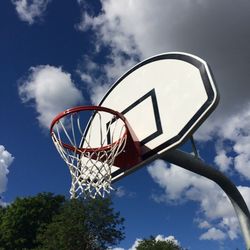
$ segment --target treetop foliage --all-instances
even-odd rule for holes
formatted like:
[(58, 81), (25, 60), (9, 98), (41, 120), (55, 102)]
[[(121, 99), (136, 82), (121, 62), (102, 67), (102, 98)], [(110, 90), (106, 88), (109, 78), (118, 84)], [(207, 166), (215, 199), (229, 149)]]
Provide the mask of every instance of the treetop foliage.
[(140, 240), (138, 246), (137, 245), (136, 250), (184, 250), (181, 246), (177, 245), (174, 241), (169, 240), (165, 241), (156, 240), (155, 237), (151, 236), (147, 239)]
[(101, 250), (117, 244), (124, 238), (124, 228), (123, 226), (124, 220), (119, 213), (114, 211), (112, 207), (112, 203), (110, 199), (81, 200), (66, 200), (64, 196), (59, 195), (55, 195), (51, 193), (41, 193), (33, 197), (18, 198), (8, 206), (0, 209), (0, 250), (22, 250), (26, 249), (41, 250)]
[(36, 245), (36, 234), (38, 230), (41, 226), (43, 224), (49, 223), (54, 215), (57, 213), (60, 207), (66, 199), (64, 197), (59, 195), (55, 196), (51, 193), (41, 193), (36, 196), (32, 197), (21, 198), (17, 198), (14, 202), (2, 210), (0, 214), (0, 246), (7, 250), (20, 249), (33, 249)]

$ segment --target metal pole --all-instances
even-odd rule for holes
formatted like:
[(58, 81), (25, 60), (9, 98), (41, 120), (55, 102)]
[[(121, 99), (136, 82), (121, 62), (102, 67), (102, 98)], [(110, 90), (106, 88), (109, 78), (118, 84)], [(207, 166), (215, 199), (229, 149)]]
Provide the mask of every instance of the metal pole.
[(224, 175), (219, 171), (213, 168), (201, 160), (188, 153), (175, 149), (176, 150), (171, 150), (164, 153), (159, 156), (160, 159), (164, 160), (188, 170), (205, 177), (213, 181), (219, 185), (228, 196), (234, 208), (236, 214), (238, 218), (244, 239), (246, 244), (247, 250), (250, 250), (250, 214), (247, 206), (242, 196), (236, 186)]

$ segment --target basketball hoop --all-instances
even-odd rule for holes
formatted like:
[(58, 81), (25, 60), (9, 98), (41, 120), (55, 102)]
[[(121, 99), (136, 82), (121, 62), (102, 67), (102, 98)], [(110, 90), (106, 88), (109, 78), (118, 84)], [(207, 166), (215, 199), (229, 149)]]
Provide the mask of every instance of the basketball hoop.
[(85, 197), (89, 196), (95, 198), (97, 194), (103, 197), (113, 189), (111, 185), (112, 179), (112, 167), (116, 166), (120, 168), (129, 168), (140, 162), (140, 149), (138, 140), (133, 132), (124, 116), (120, 113), (104, 107), (96, 106), (80, 106), (66, 110), (55, 117), (51, 124), (50, 133), (53, 141), (59, 153), (68, 166), (70, 171), (72, 180), (70, 192), (72, 198), (78, 198), (81, 194)]

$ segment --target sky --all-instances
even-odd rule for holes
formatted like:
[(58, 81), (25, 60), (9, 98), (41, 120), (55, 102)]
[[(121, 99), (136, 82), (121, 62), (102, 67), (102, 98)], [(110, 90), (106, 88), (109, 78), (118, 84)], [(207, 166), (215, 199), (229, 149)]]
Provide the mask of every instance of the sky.
[[(0, 2), (0, 80), (0, 103), (1, 119), (0, 142), (0, 204), (5, 205), (10, 203), (17, 197), (23, 197), (45, 191), (69, 197), (70, 177), (67, 167), (56, 151), (49, 135), (50, 122), (56, 114), (70, 107), (81, 105), (97, 104), (108, 89), (115, 81), (136, 63), (154, 55), (166, 52), (179, 51), (190, 53), (201, 57), (210, 65), (220, 93), (220, 103), (216, 110), (194, 135), (200, 155), (204, 161), (221, 171), (234, 182), (250, 207), (250, 83), (250, 28), (250, 2), (246, 0), (206, 0), (99, 0), (88, 1), (78, 0), (13, 0)], [(174, 239), (185, 248), (194, 250), (229, 249), (244, 249), (244, 244), (236, 217), (231, 204), (226, 196), (217, 185), (206, 179), (166, 162), (158, 160), (114, 184), (117, 191), (112, 193), (113, 206), (126, 219), (125, 226), (126, 239), (112, 250), (134, 250), (139, 239), (153, 235), (159, 240)], [(191, 153), (190, 145), (186, 144), (182, 149)]]

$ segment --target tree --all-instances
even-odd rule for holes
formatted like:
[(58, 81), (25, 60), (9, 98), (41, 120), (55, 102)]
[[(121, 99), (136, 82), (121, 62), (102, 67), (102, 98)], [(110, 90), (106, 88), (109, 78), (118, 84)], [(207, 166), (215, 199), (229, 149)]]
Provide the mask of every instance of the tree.
[(26, 249), (31, 249), (37, 246), (36, 240), (36, 236), (39, 229), (43, 224), (46, 224), (51, 222), (53, 215), (57, 213), (60, 206), (61, 206), (65, 199), (63, 196), (57, 195), (55, 196), (51, 193), (41, 193), (34, 197), (21, 198), (17, 198), (14, 202), (5, 208), (2, 208), (0, 212), (0, 244), (3, 250)]
[(117, 244), (124, 238), (124, 229), (123, 224), (124, 220), (119, 213), (114, 211), (112, 204), (110, 199), (80, 200), (65, 200), (65, 196), (55, 195), (51, 193), (42, 193), (32, 197), (18, 198), (11, 204), (4, 208), (0, 208), (0, 250), (25, 250), (29, 249), (38, 250), (72, 250), (101, 250)]
[[(0, 226), (2, 223), (3, 217), (6, 209), (4, 209), (6, 208), (0, 205)], [(1, 230), (0, 232), (0, 250), (4, 250), (4, 248), (2, 248), (3, 244), (3, 241), (1, 235), (2, 237)]]
[(170, 240), (164, 241), (154, 239), (156, 238), (152, 236), (148, 239), (145, 239), (141, 240), (136, 248), (136, 250), (185, 250), (174, 242), (175, 241)]
[(119, 212), (115, 212), (112, 207), (112, 203), (110, 199), (104, 199), (100, 198), (100, 199), (91, 200), (86, 202), (85, 206), (88, 218), (86, 225), (91, 235), (94, 235), (98, 243), (97, 249), (105, 249), (109, 246), (117, 245), (121, 240), (125, 238), (124, 232), (124, 228), (123, 224), (125, 219), (121, 217)]
[(115, 245), (124, 238), (123, 225), (124, 219), (120, 217), (120, 213), (114, 212), (110, 199), (78, 200), (73, 199), (66, 202), (60, 211), (61, 212), (54, 217), (52, 223), (45, 226), (38, 236), (38, 240), (40, 247), (36, 249), (47, 250), (58, 250), (56, 249), (65, 250), (99, 250), (106, 249), (111, 246)]

